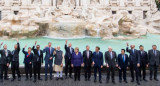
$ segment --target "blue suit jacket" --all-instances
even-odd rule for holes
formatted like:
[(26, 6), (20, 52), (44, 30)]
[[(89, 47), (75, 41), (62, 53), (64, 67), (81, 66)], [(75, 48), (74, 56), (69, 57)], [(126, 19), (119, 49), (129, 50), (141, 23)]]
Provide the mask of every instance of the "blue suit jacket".
[(128, 67), (128, 56), (129, 55), (125, 54), (125, 62), (123, 62), (123, 59), (122, 54), (119, 54), (118, 57), (118, 65), (121, 69), (124, 68)]
[[(54, 54), (53, 56), (54, 48), (51, 47), (51, 50), (49, 54), (49, 47), (45, 47), (47, 48), (43, 49), (43, 53), (47, 53), (46, 54), (44, 59), (46, 64), (46, 62), (53, 62)], [(50, 57), (52, 57), (52, 60), (50, 60)]]
[(99, 51), (99, 54), (97, 56), (95, 51), (93, 54), (92, 59), (95, 64), (93, 65), (96, 66), (103, 66), (103, 53)]

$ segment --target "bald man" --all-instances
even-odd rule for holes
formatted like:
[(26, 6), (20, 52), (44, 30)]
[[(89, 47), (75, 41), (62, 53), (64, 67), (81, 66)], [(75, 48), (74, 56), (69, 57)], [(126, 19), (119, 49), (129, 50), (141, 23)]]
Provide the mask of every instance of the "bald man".
[(132, 79), (131, 82), (134, 82), (134, 70), (136, 74), (136, 80), (138, 85), (140, 85), (139, 80), (139, 76), (138, 78), (139, 72), (138, 68), (140, 67), (140, 57), (138, 52), (139, 51), (135, 49), (135, 45), (131, 45), (130, 47), (131, 49), (128, 48), (129, 44), (127, 42), (127, 46), (126, 51), (130, 54), (129, 57), (130, 68), (131, 74)]
[(118, 67), (117, 62), (117, 55), (115, 51), (112, 51), (112, 47), (108, 47), (108, 51), (105, 52), (105, 60), (107, 68), (107, 77), (106, 81), (108, 84), (110, 77), (110, 71), (112, 73), (111, 78), (112, 76), (112, 83), (116, 84), (115, 83), (115, 77), (114, 79), (115, 73), (115, 68)]

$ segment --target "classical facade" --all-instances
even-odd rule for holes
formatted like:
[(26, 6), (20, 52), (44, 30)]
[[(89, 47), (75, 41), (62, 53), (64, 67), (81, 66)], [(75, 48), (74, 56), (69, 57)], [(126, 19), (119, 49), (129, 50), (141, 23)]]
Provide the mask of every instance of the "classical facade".
[(41, 8), (45, 8), (56, 7), (56, 8), (64, 6), (70, 6), (74, 7), (74, 9), (83, 7), (84, 6), (91, 7), (104, 8), (108, 9), (111, 12), (109, 13), (116, 14), (118, 11), (123, 10), (129, 10), (127, 11), (131, 14), (140, 14), (141, 19), (146, 17), (145, 13), (148, 12), (150, 12), (155, 7), (155, 3), (154, 0), (0, 0), (0, 19), (1, 19), (8, 14), (13, 14), (17, 15), (20, 11), (28, 11), (35, 10), (37, 5), (41, 7)]

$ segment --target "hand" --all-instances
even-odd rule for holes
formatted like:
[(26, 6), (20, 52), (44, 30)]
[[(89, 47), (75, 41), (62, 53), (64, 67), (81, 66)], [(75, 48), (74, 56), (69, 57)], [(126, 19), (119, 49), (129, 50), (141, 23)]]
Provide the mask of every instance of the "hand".
[(56, 50), (56, 47), (53, 49)]
[(18, 38), (16, 39), (17, 43), (19, 42)]
[(96, 63), (92, 62), (93, 65)]
[(118, 64), (116, 64), (116, 67), (118, 67)]
[(72, 63), (71, 65), (72, 69), (74, 67)]
[(128, 68), (129, 67), (125, 68), (128, 69)]
[(119, 66), (118, 69), (121, 69)]
[(81, 66), (84, 67), (84, 63), (82, 63)]
[(45, 47), (45, 48), (49, 46), (48, 45), (46, 46)]
[(126, 45), (129, 46), (128, 42), (127, 41)]
[(106, 65), (108, 69), (109, 67), (108, 63), (107, 65)]
[(65, 44), (67, 44), (67, 40), (66, 39)]
[(3, 45), (3, 42), (1, 42), (1, 45)]
[(148, 68), (149, 66), (147, 63), (146, 67)]
[(101, 67), (102, 68), (103, 68), (102, 64)]
[(24, 48), (28, 47), (27, 46), (26, 44)]
[(31, 64), (32, 64), (32, 62), (28, 63)]
[(137, 67), (140, 67), (140, 64), (138, 62)]
[(9, 63), (7, 63), (7, 66), (9, 66)]
[(50, 60), (52, 60), (52, 57), (50, 57)]
[(61, 67), (63, 67), (63, 63), (62, 62)]
[(35, 46), (37, 43), (37, 41), (35, 41)]

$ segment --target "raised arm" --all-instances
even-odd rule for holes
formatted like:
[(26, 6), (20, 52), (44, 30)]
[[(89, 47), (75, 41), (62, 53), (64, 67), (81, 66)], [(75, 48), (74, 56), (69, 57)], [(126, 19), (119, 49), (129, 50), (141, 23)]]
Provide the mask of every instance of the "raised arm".
[(26, 53), (25, 49), (27, 46), (26, 44), (22, 51), (25, 55)]
[(32, 48), (32, 49), (35, 54), (36, 50), (35, 52), (35, 47), (37, 43), (37, 41), (35, 41), (35, 43), (33, 47)]
[(67, 51), (67, 39), (65, 42), (65, 51)]
[(18, 38), (17, 40), (17, 49), (19, 53), (20, 51), (20, 46)]

